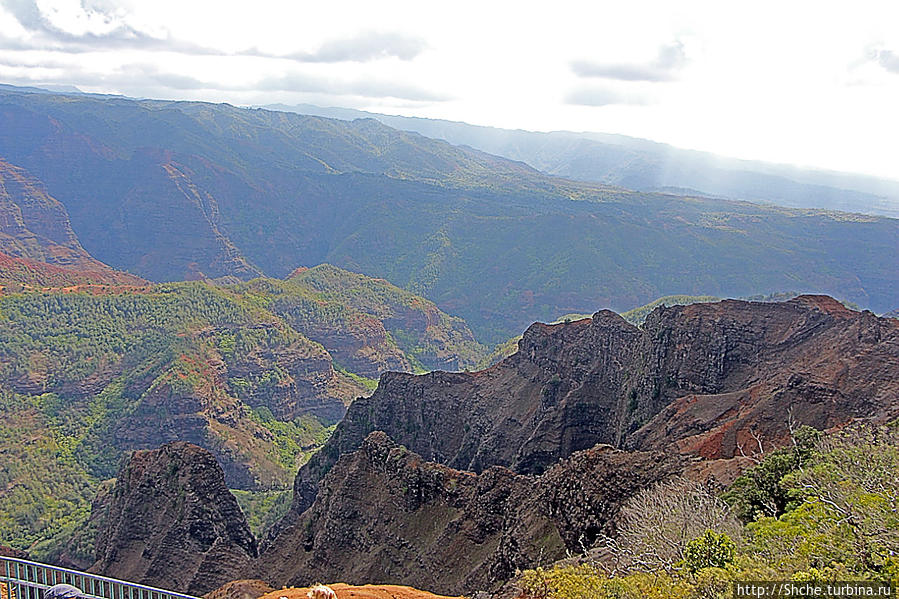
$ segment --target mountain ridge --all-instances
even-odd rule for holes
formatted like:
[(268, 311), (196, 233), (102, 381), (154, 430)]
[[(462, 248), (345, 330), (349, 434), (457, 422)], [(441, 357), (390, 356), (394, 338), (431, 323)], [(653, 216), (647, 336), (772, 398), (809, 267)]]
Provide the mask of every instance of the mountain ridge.
[(871, 176), (724, 157), (708, 152), (683, 149), (667, 144), (620, 134), (566, 131), (540, 132), (475, 125), (457, 121), (382, 114), (359, 110), (303, 104), (299, 105), (271, 104), (262, 108), (343, 119), (374, 118), (387, 125), (478, 149), (526, 163), (541, 171), (578, 180), (602, 182), (644, 191), (665, 191), (681, 195), (703, 195), (770, 202), (775, 204), (796, 207), (836, 209), (895, 217), (899, 216), (899, 182)]
[(474, 373), (432, 373), (421, 376), (387, 373), (373, 396), (355, 401), (324, 447), (297, 473), (290, 519), (305, 511), (317, 493), (317, 482), (343, 454), (355, 450), (369, 432), (381, 430), (425, 459), (476, 472), (491, 465), (502, 465), (523, 473), (537, 473), (573, 452), (602, 442), (634, 450), (658, 449), (673, 442), (664, 431), (677, 431), (680, 451), (709, 458), (732, 458), (758, 433), (776, 444), (788, 433), (788, 422), (775, 420), (785, 403), (803, 423), (826, 429), (862, 415), (882, 417), (899, 409), (899, 387), (887, 376), (899, 358), (899, 327), (895, 320), (849, 310), (831, 298), (802, 296), (784, 303), (760, 303), (735, 300), (656, 308), (639, 329), (611, 311), (600, 311), (591, 319), (551, 325), (536, 323), (525, 332), (516, 353), (488, 369)]
[[(665, 481), (728, 486), (741, 471), (769, 455), (779, 460), (798, 426), (834, 432), (861, 420), (877, 427), (899, 416), (899, 321), (849, 309), (830, 297), (807, 295), (776, 303), (730, 300), (655, 308), (640, 329), (607, 310), (588, 318), (550, 325), (535, 323), (523, 336), (516, 354), (485, 370), (472, 373), (384, 374), (374, 395), (356, 400), (323, 448), (299, 469), (291, 510), (259, 543), (259, 556), (217, 574), (226, 579), (261, 578), (273, 586), (310, 584), (314, 579), (406, 584), (452, 594), (497, 590), (518, 571), (550, 564), (577, 553), (602, 558), (607, 538), (614, 537), (623, 505), (638, 493)], [(131, 493), (123, 502), (147, 503)], [(159, 554), (165, 568), (178, 567)]]
[(899, 236), (899, 221), (869, 216), (627, 191), (616, 187), (550, 177), (520, 163), (398, 131), (372, 121), (348, 122), (218, 105), (0, 91), (0, 155), (34, 173), (66, 207), (79, 239), (96, 258), (152, 280), (234, 276), (247, 281), (261, 272), (283, 278), (299, 265), (330, 264), (391, 282), (434, 301), (442, 310), (464, 317), (482, 342), (496, 343), (522, 331), (530, 322), (599, 307), (625, 309), (671, 293), (743, 296), (787, 289), (829, 293), (881, 312), (895, 307), (896, 275), (889, 258)]
[(113, 283), (139, 285), (146, 282), (138, 277), (114, 270), (96, 259), (85, 250), (74, 232), (66, 209), (60, 202), (48, 194), (44, 184), (25, 170), (0, 158), (0, 255), (3, 261), (0, 265), (0, 278), (12, 283), (77, 281), (81, 283)]
[[(355, 402), (324, 447), (298, 471), (292, 508), (262, 542), (258, 569), (275, 584), (298, 583), (310, 576), (333, 577), (342, 566), (360, 578), (380, 578), (377, 569), (405, 564), (406, 570), (390, 570), (395, 582), (427, 585), (436, 590), (456, 593), (495, 589), (518, 569), (533, 567), (597, 548), (596, 542), (614, 529), (618, 504), (603, 503), (603, 496), (629, 497), (627, 483), (607, 478), (615, 473), (641, 488), (678, 474), (699, 482), (714, 478), (725, 485), (758, 457), (790, 442), (792, 431), (803, 425), (834, 431), (858, 420), (881, 425), (899, 416), (899, 321), (851, 310), (829, 297), (805, 295), (777, 304), (733, 300), (656, 308), (640, 330), (612, 312), (600, 311), (590, 319), (550, 325), (536, 323), (524, 334), (517, 353), (486, 370), (474, 373), (385, 374), (372, 397)], [(479, 488), (478, 509), (445, 510), (445, 503), (432, 504), (424, 532), (405, 523), (422, 505), (441, 497), (465, 497), (465, 483), (444, 484), (456, 467), (466, 472), (466, 480), (506, 482)], [(513, 506), (498, 510), (507, 516), (488, 530), (502, 534), (502, 542), (454, 552), (470, 559), (459, 562), (440, 557), (428, 543), (445, 538), (439, 549), (464, 547), (465, 540), (482, 539), (472, 514), (490, 514), (495, 499), (509, 497)], [(600, 455), (622, 460), (614, 467), (579, 468)], [(381, 539), (377, 556), (363, 557), (373, 538)], [(518, 481), (524, 481), (528, 499), (516, 499)], [(417, 557), (391, 558), (411, 550)]]

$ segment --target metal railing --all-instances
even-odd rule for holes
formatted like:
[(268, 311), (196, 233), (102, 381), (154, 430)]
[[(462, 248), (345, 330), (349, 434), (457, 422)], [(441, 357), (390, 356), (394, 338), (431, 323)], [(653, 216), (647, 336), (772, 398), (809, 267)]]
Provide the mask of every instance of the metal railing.
[(68, 584), (80, 589), (84, 597), (91, 599), (198, 599), (193, 596), (74, 570), (19, 559), (0, 556), (0, 599), (42, 599), (44, 590), (57, 584)]

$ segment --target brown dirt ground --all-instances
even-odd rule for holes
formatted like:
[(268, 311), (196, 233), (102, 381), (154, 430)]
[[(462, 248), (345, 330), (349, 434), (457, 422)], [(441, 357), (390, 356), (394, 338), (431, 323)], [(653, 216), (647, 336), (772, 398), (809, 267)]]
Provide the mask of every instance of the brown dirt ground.
[[(335, 591), (339, 599), (464, 599), (437, 595), (409, 587), (393, 585), (374, 585), (354, 586), (341, 583), (327, 584)], [(306, 594), (309, 589), (305, 588), (291, 588), (276, 590), (261, 597), (260, 599), (279, 599), (283, 597), (290, 599), (306, 599)]]

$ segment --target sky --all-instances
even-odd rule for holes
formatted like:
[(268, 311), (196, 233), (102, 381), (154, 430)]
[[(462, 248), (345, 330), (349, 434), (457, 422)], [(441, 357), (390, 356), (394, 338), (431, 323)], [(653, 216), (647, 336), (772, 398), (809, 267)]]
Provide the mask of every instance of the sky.
[(245, 105), (310, 103), (539, 131), (562, 130), (619, 133), (735, 157), (899, 178), (899, 2), (761, 1), (603, 1), (581, 2), (480, 1), (346, 2), (191, 0), (0, 0), (0, 82), (17, 85), (74, 86), (84, 91), (166, 99), (191, 99)]

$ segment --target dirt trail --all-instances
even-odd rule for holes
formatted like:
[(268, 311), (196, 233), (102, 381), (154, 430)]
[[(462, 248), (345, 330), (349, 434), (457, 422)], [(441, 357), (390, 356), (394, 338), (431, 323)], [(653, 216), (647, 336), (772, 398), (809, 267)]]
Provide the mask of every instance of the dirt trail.
[[(418, 590), (410, 587), (393, 585), (374, 585), (354, 586), (341, 583), (328, 584), (336, 593), (339, 599), (462, 599), (433, 594), (429, 592)], [(260, 599), (306, 599), (307, 588), (289, 588), (276, 590), (261, 597)]]

